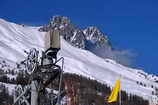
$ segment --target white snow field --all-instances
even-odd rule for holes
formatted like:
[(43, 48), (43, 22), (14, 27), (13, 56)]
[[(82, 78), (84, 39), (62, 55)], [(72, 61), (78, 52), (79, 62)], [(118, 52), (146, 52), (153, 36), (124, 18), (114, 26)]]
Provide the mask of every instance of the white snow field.
[[(102, 83), (109, 85), (110, 87), (114, 85), (115, 81), (121, 76), (121, 89), (126, 91), (128, 93), (137, 94), (135, 95), (141, 96), (150, 101), (152, 101), (156, 102), (157, 100), (157, 96), (153, 95), (152, 96), (152, 92), (155, 92), (155, 88), (158, 88), (158, 83), (154, 82), (152, 79), (148, 79), (138, 73), (138, 71), (143, 71), (126, 67), (110, 59), (104, 59), (99, 57), (88, 51), (73, 47), (67, 42), (63, 39), (61, 39), (61, 50), (58, 54), (60, 58), (62, 56), (65, 58), (64, 71), (65, 72), (73, 73), (84, 76), (89, 78), (94, 79)], [(38, 31), (39, 27), (36, 27), (24, 26), (8, 22), (2, 19), (0, 19), (0, 59), (2, 60), (6, 60), (13, 63), (19, 62), (25, 58), (24, 50), (30, 51), (28, 49), (35, 48), (41, 51), (44, 49), (44, 37), (45, 33), (44, 32), (40, 32)], [(142, 82), (144, 86), (139, 85), (140, 82)]]

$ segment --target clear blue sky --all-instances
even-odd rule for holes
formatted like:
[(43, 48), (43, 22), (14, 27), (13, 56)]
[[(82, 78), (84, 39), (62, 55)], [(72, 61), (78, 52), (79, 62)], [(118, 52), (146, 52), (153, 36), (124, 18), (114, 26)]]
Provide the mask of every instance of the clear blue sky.
[(131, 50), (137, 55), (135, 61), (134, 66), (137, 66), (138, 68), (142, 68), (146, 71), (152, 73), (158, 74), (157, 65), (158, 65), (157, 61), (158, 57), (158, 0), (0, 0), (0, 18), (6, 19), (6, 20), (18, 23), (22, 23), (32, 25), (37, 25), (46, 24), (51, 16), (56, 15), (60, 15), (67, 16), (71, 19), (72, 23), (73, 23), (82, 28), (93, 25), (98, 27), (104, 32), (109, 34), (109, 37), (115, 47), (120, 49), (124, 49)]

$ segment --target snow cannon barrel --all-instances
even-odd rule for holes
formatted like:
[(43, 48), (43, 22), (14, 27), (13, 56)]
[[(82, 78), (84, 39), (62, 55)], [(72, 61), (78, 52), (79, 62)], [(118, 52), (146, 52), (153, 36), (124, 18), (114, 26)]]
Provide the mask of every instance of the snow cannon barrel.
[(45, 36), (45, 44), (46, 52), (45, 52), (47, 56), (52, 57), (55, 59), (57, 58), (57, 54), (60, 49), (60, 37), (59, 30), (55, 28), (56, 29), (49, 29), (51, 30), (47, 32)]

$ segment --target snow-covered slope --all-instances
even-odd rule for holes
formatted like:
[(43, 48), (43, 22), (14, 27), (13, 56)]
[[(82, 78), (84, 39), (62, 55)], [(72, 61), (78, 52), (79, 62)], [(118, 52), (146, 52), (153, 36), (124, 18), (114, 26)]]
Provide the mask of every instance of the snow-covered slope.
[[(61, 50), (59, 53), (59, 57), (62, 56), (65, 58), (64, 71), (67, 72), (85, 76), (98, 81), (102, 83), (108, 84), (109, 86), (113, 86), (114, 82), (121, 76), (121, 88), (129, 93), (135, 94), (143, 97), (151, 101), (151, 100), (155, 99), (157, 100), (156, 96), (151, 94), (156, 92), (155, 89), (156, 87), (158, 90), (158, 84), (150, 79), (148, 79), (138, 73), (139, 70), (134, 69), (126, 67), (110, 59), (103, 59), (86, 50), (76, 48), (72, 46), (63, 39), (61, 41)], [(25, 55), (24, 54), (24, 50), (28, 50), (32, 48), (35, 48), (41, 51), (44, 47), (44, 37), (45, 33), (44, 32), (40, 32), (38, 31), (38, 27), (33, 27), (23, 26), (8, 22), (4, 20), (0, 19), (0, 59), (2, 60), (6, 60), (12, 62), (18, 62), (24, 59)]]
[(19, 25), (12, 23), (7, 22), (1, 19), (0, 20), (0, 57), (2, 57), (9, 60), (13, 61), (17, 61), (16, 62), (24, 58), (24, 50), (27, 50), (31, 48), (32, 47), (36, 47), (37, 49), (41, 49), (44, 42), (43, 43), (42, 33), (41, 33), (37, 31), (37, 27), (24, 27), (21, 25)]

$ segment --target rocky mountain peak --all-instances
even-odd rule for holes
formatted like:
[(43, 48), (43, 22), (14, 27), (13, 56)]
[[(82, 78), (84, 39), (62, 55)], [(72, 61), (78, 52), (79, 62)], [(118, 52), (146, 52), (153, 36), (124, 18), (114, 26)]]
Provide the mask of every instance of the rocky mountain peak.
[[(49, 31), (50, 28), (56, 28), (60, 29), (60, 35), (64, 37), (63, 38), (73, 46), (80, 48), (89, 50), (94, 53), (94, 49), (95, 50), (99, 48), (104, 49), (104, 46), (106, 46), (105, 49), (108, 48), (112, 49), (111, 48), (111, 46), (108, 38), (107, 35), (100, 31), (97, 27), (93, 26), (87, 28), (82, 30), (83, 29), (81, 29), (77, 27), (73, 24), (71, 22), (69, 18), (68, 17), (60, 16), (54, 16), (51, 20), (49, 24), (49, 25), (41, 27), (40, 30), (41, 31)], [(95, 53), (96, 55), (98, 54), (96, 53)]]
[(109, 47), (111, 47), (109, 41), (109, 40), (107, 36), (107, 35), (100, 31), (97, 27), (93, 26), (87, 28), (83, 31), (86, 36), (86, 39), (91, 41), (92, 43), (97, 45), (98, 46), (103, 46), (106, 45), (104, 44), (109, 45)]
[(70, 20), (66, 17), (62, 16), (54, 16), (51, 20), (51, 24), (60, 26), (63, 25), (69, 25), (70, 24)]

